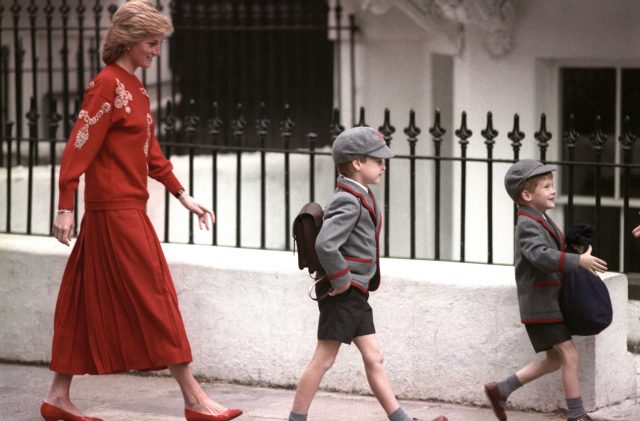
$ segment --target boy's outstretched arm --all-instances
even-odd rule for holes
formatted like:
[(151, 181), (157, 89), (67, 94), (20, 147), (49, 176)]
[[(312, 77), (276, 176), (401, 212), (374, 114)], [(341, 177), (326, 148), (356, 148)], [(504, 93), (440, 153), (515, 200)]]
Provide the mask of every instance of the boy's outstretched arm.
[(632, 230), (632, 235), (633, 233), (634, 237), (640, 237), (640, 225), (639, 225)]
[(580, 255), (579, 265), (584, 268), (596, 275), (596, 272), (605, 272), (607, 269), (607, 263), (603, 260), (597, 257), (592, 255), (592, 247), (593, 246), (589, 245), (588, 250), (584, 253)]

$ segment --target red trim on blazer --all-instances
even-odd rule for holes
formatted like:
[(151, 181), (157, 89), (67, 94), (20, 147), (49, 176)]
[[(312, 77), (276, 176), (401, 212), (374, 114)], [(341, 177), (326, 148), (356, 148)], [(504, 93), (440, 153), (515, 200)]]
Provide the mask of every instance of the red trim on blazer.
[(560, 286), (560, 282), (558, 281), (534, 281), (533, 286), (537, 288), (547, 287), (551, 287)]
[(356, 262), (365, 263), (372, 263), (373, 261), (372, 259), (368, 258), (352, 257), (348, 256), (344, 256), (345, 260)]
[[(363, 292), (368, 292), (368, 289), (365, 288), (360, 284), (355, 281), (351, 281), (350, 284), (350, 285)], [(329, 278), (327, 277), (323, 277), (317, 282), (328, 282), (329, 280)]]
[(346, 267), (344, 269), (338, 272), (331, 274), (327, 276), (329, 280), (333, 280), (338, 278), (344, 275), (349, 272), (349, 268), (347, 267)]
[(368, 289), (367, 289), (360, 284), (355, 281), (351, 281), (350, 285), (363, 292), (368, 292)]
[(561, 254), (559, 262), (559, 267), (558, 271), (562, 274), (564, 273), (565, 253), (565, 247), (564, 238), (559, 228), (558, 231), (560, 238), (556, 235), (555, 230), (548, 225), (546, 220), (536, 217), (526, 212), (522, 211), (518, 211), (517, 214), (519, 216), (524, 216), (529, 218), (541, 224), (549, 233), (554, 239), (558, 247)]
[(337, 183), (336, 186), (352, 194), (360, 199), (362, 204), (369, 212), (375, 225), (377, 218), (377, 217), (374, 209), (372, 209), (365, 199), (364, 195), (354, 190), (350, 187), (342, 183)]
[(369, 282), (370, 287), (372, 282), (375, 278), (377, 281), (374, 290), (378, 288), (380, 281), (380, 264), (379, 241), (382, 225), (382, 213), (380, 213), (379, 222), (377, 224), (378, 218), (375, 212), (375, 202), (370, 191), (367, 191), (372, 203), (374, 204), (374, 209), (369, 205), (365, 199), (363, 194), (342, 183), (336, 183), (336, 186), (350, 193), (359, 198), (363, 206), (369, 211), (375, 226), (377, 226), (376, 239), (376, 272), (373, 278)]
[(520, 321), (524, 324), (539, 324), (556, 323), (563, 322), (565, 318), (559, 317), (561, 318), (543, 319), (531, 319), (522, 320)]

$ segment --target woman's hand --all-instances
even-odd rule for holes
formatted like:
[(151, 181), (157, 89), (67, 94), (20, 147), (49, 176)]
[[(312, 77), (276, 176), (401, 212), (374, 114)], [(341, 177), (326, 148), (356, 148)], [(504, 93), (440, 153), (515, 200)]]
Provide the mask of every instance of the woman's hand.
[(60, 242), (65, 245), (69, 246), (72, 238), (75, 224), (74, 223), (74, 212), (65, 212), (63, 213), (58, 213), (54, 221), (52, 233), (55, 238)]
[(633, 233), (634, 237), (640, 237), (640, 225), (639, 225), (632, 230), (632, 235)]
[(178, 199), (183, 206), (191, 212), (198, 216), (199, 226), (200, 229), (203, 229), (203, 224), (208, 231), (210, 228), (210, 221), (213, 225), (215, 222), (215, 216), (213, 212), (207, 208), (197, 203), (190, 195), (185, 192), (183, 192)]

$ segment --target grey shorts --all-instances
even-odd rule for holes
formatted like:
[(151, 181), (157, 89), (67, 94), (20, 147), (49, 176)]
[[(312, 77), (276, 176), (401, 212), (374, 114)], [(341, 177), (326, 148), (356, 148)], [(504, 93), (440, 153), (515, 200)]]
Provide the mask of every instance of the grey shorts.
[(536, 353), (551, 349), (555, 345), (571, 339), (571, 333), (569, 327), (563, 322), (558, 323), (546, 323), (526, 324), (525, 326), (530, 340)]
[[(332, 297), (328, 296), (317, 303), (320, 311), (317, 336), (318, 340), (335, 340), (349, 345), (355, 337), (362, 336), (375, 333), (372, 310), (368, 302), (369, 293), (361, 291), (355, 287), (351, 287), (346, 292)], [(319, 298), (331, 288), (330, 282), (321, 282), (316, 285), (316, 293)]]

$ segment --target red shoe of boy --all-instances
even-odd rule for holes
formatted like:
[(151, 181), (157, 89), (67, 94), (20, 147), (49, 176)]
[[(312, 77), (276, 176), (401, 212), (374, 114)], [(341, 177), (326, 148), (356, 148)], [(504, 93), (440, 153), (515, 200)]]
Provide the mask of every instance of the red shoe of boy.
[(506, 400), (500, 395), (496, 382), (491, 382), (484, 386), (485, 393), (491, 404), (494, 413), (497, 418), (501, 421), (507, 421), (507, 417), (504, 408), (500, 405), (500, 401)]

